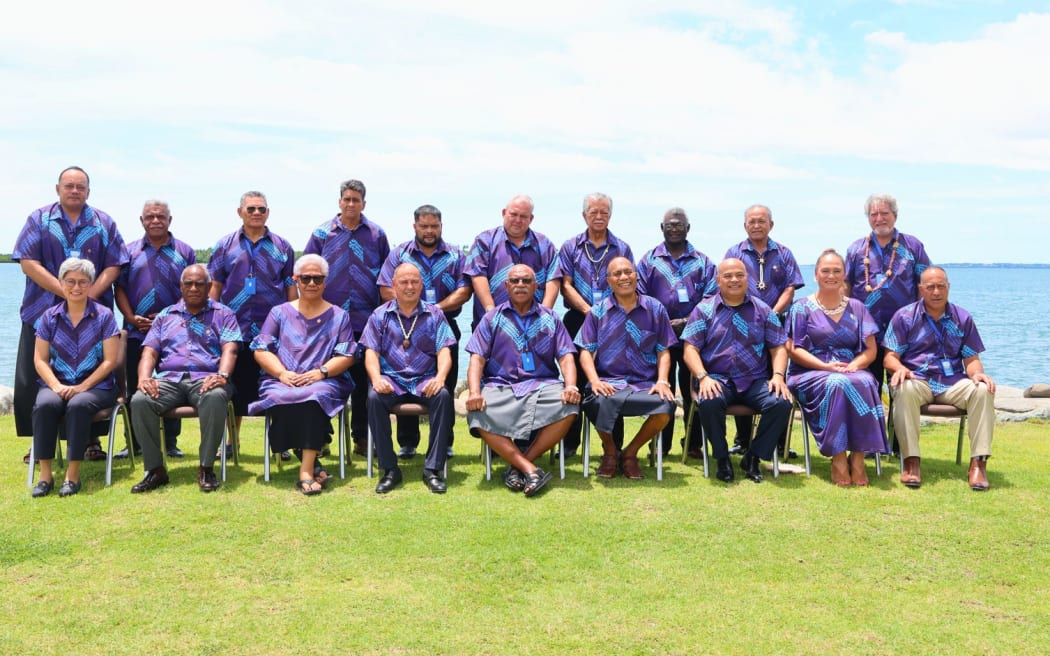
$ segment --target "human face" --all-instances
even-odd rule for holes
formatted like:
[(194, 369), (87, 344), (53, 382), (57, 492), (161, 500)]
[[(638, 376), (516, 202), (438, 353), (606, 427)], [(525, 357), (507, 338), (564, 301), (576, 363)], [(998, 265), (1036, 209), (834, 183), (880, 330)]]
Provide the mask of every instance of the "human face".
[(938, 269), (932, 268), (924, 272), (921, 277), (919, 287), (919, 292), (924, 301), (927, 310), (938, 314), (943, 312), (947, 305), (950, 285), (944, 272)]
[(168, 208), (163, 205), (152, 204), (144, 206), (140, 221), (144, 229), (147, 238), (156, 240), (166, 237), (169, 231), (171, 218)]
[(587, 209), (582, 213), (589, 230), (595, 233), (602, 234), (607, 230), (611, 215), (611, 206), (609, 201), (604, 199), (593, 199), (588, 202)]
[(502, 212), (504, 229), (509, 237), (516, 240), (525, 238), (527, 234), (534, 217), (532, 208), (528, 202), (522, 199), (513, 199)]
[(690, 227), (689, 221), (678, 216), (673, 217), (665, 217), (660, 225), (664, 236), (665, 242), (668, 246), (681, 246), (686, 240)]
[(534, 273), (528, 266), (520, 265), (515, 265), (508, 273), (508, 278), (505, 284), (507, 288), (512, 303), (516, 305), (527, 305), (534, 299), (538, 286)]
[(188, 308), (198, 308), (204, 305), (207, 296), (209, 284), (205, 272), (198, 267), (194, 267), (184, 272), (180, 283), (183, 300)]
[(422, 279), (418, 270), (411, 266), (407, 266), (396, 272), (393, 282), (393, 287), (396, 299), (401, 303), (414, 304), (418, 302), (422, 287)]
[[(324, 274), (320, 266), (316, 264), (308, 264), (303, 266), (301, 272), (295, 276), (299, 291), (301, 297), (313, 300), (321, 297), (325, 287)], [(323, 278), (319, 282), (317, 278)]]
[(84, 273), (76, 271), (70, 271), (64, 276), (62, 280), (65, 298), (70, 302), (81, 303), (86, 301), (91, 283), (91, 280)]
[(897, 218), (892, 212), (888, 204), (882, 201), (872, 203), (868, 216), (870, 226), (877, 237), (886, 238), (892, 236)]
[(254, 197), (248, 196), (237, 211), (242, 220), (245, 228), (260, 230), (264, 228), (269, 215), (269, 211), (266, 200), (261, 197)]
[(735, 302), (743, 299), (747, 290), (747, 273), (743, 263), (735, 258), (721, 262), (717, 272), (717, 285), (724, 300)]
[(627, 258), (618, 257), (609, 262), (606, 277), (609, 285), (615, 295), (620, 297), (632, 294), (637, 291), (637, 275), (634, 266)]
[(829, 254), (821, 257), (815, 269), (814, 278), (821, 290), (834, 291), (840, 292), (843, 290), (844, 276), (844, 268), (842, 260), (838, 257)]
[(59, 198), (60, 204), (67, 213), (79, 214), (86, 203), (90, 193), (87, 177), (83, 172), (75, 170), (68, 170), (61, 175), (59, 182), (56, 186), (56, 192)]
[(750, 241), (757, 243), (765, 243), (768, 238), (768, 235), (773, 226), (773, 222), (764, 208), (753, 208), (746, 213), (745, 218), (744, 227)]
[(340, 217), (341, 221), (345, 223), (355, 223), (359, 221), (366, 204), (365, 200), (358, 191), (348, 189), (342, 193), (339, 201)]
[(436, 247), (440, 240), (442, 235), (442, 224), (441, 219), (433, 215), (423, 214), (417, 219), (413, 225), (415, 233), (415, 240), (417, 245), (424, 248), (432, 248)]

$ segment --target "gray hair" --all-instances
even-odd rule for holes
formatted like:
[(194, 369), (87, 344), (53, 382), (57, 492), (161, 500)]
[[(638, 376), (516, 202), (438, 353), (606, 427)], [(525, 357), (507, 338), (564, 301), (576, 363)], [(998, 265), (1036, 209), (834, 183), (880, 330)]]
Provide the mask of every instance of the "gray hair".
[(763, 210), (769, 220), (772, 221), (773, 219), (772, 213), (768, 206), (760, 204), (754, 204), (745, 209), (744, 214), (745, 221), (747, 219), (747, 215), (753, 210), (759, 209)]
[(608, 201), (610, 213), (613, 208), (613, 200), (607, 195), (600, 192), (594, 192), (583, 197), (582, 210), (586, 212), (591, 202), (603, 200)]
[(95, 282), (96, 270), (94, 264), (88, 260), (77, 258), (67, 258), (60, 266), (58, 274), (58, 279), (63, 280), (68, 273), (73, 272), (79, 272), (85, 274), (91, 282)]
[(245, 206), (245, 201), (249, 198), (261, 198), (265, 204), (268, 202), (266, 198), (265, 194), (259, 191), (247, 191), (241, 195), (240, 202), (240, 206), (243, 207)]
[(362, 181), (354, 179), (350, 179), (341, 183), (340, 188), (340, 199), (346, 191), (351, 190), (360, 194), (363, 201), (366, 195), (366, 187)]
[[(156, 199), (147, 199), (143, 204), (143, 209), (150, 206), (160, 206), (164, 207), (165, 211), (170, 215), (170, 207), (168, 202), (164, 200)], [(243, 205), (243, 198), (242, 203)]]
[(534, 201), (529, 195), (525, 194), (516, 194), (511, 197), (507, 203), (507, 207), (508, 206), (516, 201), (523, 201), (527, 203), (529, 207), (530, 214), (534, 213)]
[(211, 277), (207, 267), (199, 263), (189, 265), (184, 268), (180, 276), (180, 282), (185, 282), (185, 276), (189, 271), (199, 269), (204, 275), (205, 279), (205, 283), (210, 284), (211, 282)]
[(69, 171), (77, 171), (81, 173), (85, 176), (86, 180), (87, 186), (90, 187), (90, 178), (87, 172), (82, 168), (78, 166), (69, 166), (62, 170), (59, 175), (58, 182), (61, 183), (61, 179), (64, 174)]
[(869, 216), (872, 206), (877, 203), (885, 203), (890, 209), (895, 218), (898, 216), (898, 206), (897, 199), (893, 196), (887, 193), (871, 194), (865, 202), (865, 217)]
[(318, 254), (311, 253), (300, 256), (294, 263), (293, 270), (293, 275), (299, 275), (306, 266), (311, 265), (316, 265), (321, 269), (322, 275), (328, 276), (329, 272), (329, 264), (325, 258)]
[(680, 219), (687, 224), (689, 221), (686, 211), (680, 207), (673, 207), (664, 212), (663, 221), (667, 221), (674, 218)]
[(428, 215), (433, 216), (441, 220), (442, 216), (441, 211), (435, 206), (428, 204), (423, 204), (414, 211), (414, 221), (417, 223), (421, 216)]

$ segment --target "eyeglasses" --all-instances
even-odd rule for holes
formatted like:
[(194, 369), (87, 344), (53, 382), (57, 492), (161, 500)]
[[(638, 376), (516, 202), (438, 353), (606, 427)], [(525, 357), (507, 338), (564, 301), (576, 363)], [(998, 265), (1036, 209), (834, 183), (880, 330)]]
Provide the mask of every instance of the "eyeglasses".
[(205, 281), (184, 280), (180, 282), (182, 286), (188, 288), (205, 288), (209, 283)]
[(64, 285), (69, 288), (73, 288), (78, 287), (85, 288), (90, 287), (91, 281), (87, 279), (74, 279), (64, 278), (63, 281)]
[(507, 279), (510, 284), (532, 284), (536, 279), (529, 277), (512, 277)]
[(268, 207), (262, 206), (248, 206), (244, 208), (246, 213), (251, 214), (266, 214), (268, 211)]
[(299, 282), (304, 285), (322, 285), (326, 279), (326, 275), (316, 275), (302, 274), (298, 276)]
[(662, 229), (666, 231), (681, 230), (687, 229), (689, 227), (689, 223), (675, 222), (662, 223)]

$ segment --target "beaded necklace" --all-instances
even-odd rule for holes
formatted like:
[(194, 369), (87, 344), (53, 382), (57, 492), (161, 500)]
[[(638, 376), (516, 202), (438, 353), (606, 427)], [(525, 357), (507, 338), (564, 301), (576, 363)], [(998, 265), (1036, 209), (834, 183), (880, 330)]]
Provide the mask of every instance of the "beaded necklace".
[(884, 279), (873, 287), (870, 280), (869, 270), (870, 260), (869, 255), (870, 253), (871, 239), (867, 239), (865, 253), (863, 260), (864, 268), (865, 290), (869, 293), (879, 289), (889, 280), (892, 275), (893, 267), (897, 253), (897, 249), (899, 245), (899, 240), (895, 237), (891, 247), (891, 257), (886, 270)]

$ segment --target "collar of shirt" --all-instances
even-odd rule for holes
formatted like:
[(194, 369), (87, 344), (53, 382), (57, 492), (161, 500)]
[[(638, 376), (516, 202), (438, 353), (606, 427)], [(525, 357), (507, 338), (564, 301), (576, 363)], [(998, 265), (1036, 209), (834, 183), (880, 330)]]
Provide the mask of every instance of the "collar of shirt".
[[(767, 238), (766, 252), (778, 250), (778, 245), (772, 238)], [(751, 241), (748, 239), (742, 242), (743, 246), (743, 250), (751, 251), (757, 254), (757, 251)]]
[(685, 251), (677, 258), (671, 255), (667, 249), (666, 242), (661, 242), (653, 251), (654, 256), (665, 257), (673, 261), (680, 259), (687, 258), (694, 259), (698, 257), (697, 251), (689, 241), (685, 241)]
[(213, 309), (214, 305), (214, 301), (210, 298), (206, 298), (203, 310), (199, 313), (195, 314), (190, 312), (186, 306), (184, 299), (180, 298), (171, 308), (172, 312), (191, 317), (195, 316), (199, 316)]
[(419, 246), (417, 242), (413, 239), (406, 243), (405, 250), (411, 253), (417, 253), (424, 257), (434, 258), (439, 255), (450, 252), (449, 247), (443, 239), (439, 239), (439, 240), (432, 255), (426, 256), (422, 249)]
[[(396, 313), (400, 314), (400, 310), (397, 299), (393, 299), (387, 303), (384, 309), (384, 314), (388, 315), (392, 313)], [(410, 319), (413, 317), (418, 315), (424, 311), (423, 300), (418, 300), (414, 311), (406, 317)]]
[(246, 235), (243, 226), (238, 230), (238, 241), (242, 238), (246, 240), (250, 243), (256, 244), (264, 240), (268, 240), (272, 241), (271, 236), (271, 232), (268, 226), (264, 226), (264, 233), (257, 242), (251, 242), (251, 239)]
[[(92, 299), (88, 299), (85, 309), (84, 318), (97, 318), (98, 314), (98, 304)], [(70, 325), (73, 325), (69, 314), (68, 301), (62, 301), (63, 312), (61, 314), (62, 318)]]
[(520, 246), (513, 244), (513, 243), (507, 234), (505, 229), (501, 225), (498, 229), (500, 238), (510, 247), (517, 249), (532, 248), (535, 242), (534, 234), (531, 228), (527, 229), (526, 235)]
[(712, 297), (712, 302), (716, 311), (720, 305), (732, 310), (736, 310), (748, 304), (752, 304), (751, 294), (745, 294), (744, 299), (741, 304), (735, 306), (731, 306), (726, 303), (723, 298), (720, 291), (717, 291)]
[(371, 223), (363, 213), (361, 215), (359, 224), (355, 227), (351, 229), (344, 225), (340, 220), (340, 214), (336, 214), (332, 220), (331, 230), (334, 231), (343, 230), (351, 233), (352, 234), (368, 224), (370, 231), (371, 229)]

